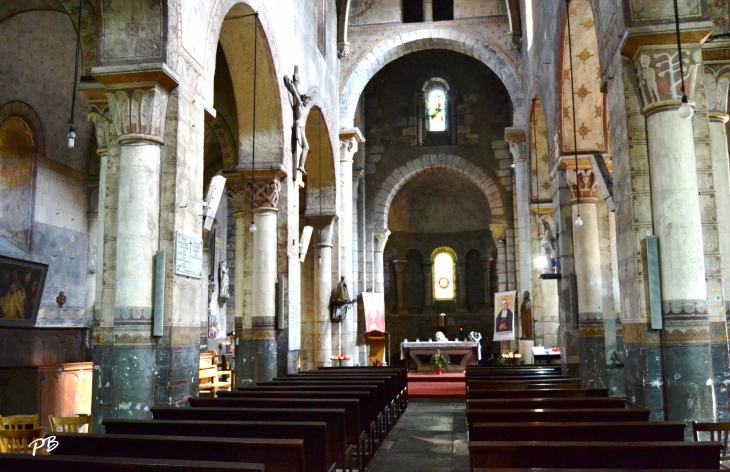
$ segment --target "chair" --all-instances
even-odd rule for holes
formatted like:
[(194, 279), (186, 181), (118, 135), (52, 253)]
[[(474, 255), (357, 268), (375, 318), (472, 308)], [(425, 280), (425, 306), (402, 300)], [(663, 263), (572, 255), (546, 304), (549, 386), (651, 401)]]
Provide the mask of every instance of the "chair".
[(0, 417), (1, 429), (9, 430), (28, 429), (37, 429), (39, 426), (39, 415), (14, 415), (10, 416)]
[[(0, 430), (0, 453), (32, 454), (34, 449), (30, 445), (35, 439), (44, 439), (44, 427), (34, 429), (4, 429)], [(36, 453), (40, 453), (39, 449)]]
[(199, 394), (208, 394), (215, 396), (220, 388), (226, 388), (231, 389), (231, 380), (221, 380), (221, 376), (231, 376), (231, 371), (227, 370), (218, 370), (217, 365), (212, 365), (205, 367), (201, 366), (199, 370)]
[[(86, 415), (74, 417), (54, 417), (49, 415), (49, 421), (51, 429), (51, 432), (76, 433), (92, 433), (92, 415)], [(82, 428), (85, 424), (88, 428)]]
[(721, 463), (725, 461), (730, 461), (730, 455), (728, 452), (728, 436), (730, 432), (730, 422), (717, 422), (719, 423), (709, 422), (707, 423), (692, 421), (693, 436), (695, 441), (700, 441), (698, 434), (704, 432), (709, 434), (709, 440), (721, 442), (723, 446), (720, 457), (721, 468), (726, 469), (730, 469), (729, 465)]

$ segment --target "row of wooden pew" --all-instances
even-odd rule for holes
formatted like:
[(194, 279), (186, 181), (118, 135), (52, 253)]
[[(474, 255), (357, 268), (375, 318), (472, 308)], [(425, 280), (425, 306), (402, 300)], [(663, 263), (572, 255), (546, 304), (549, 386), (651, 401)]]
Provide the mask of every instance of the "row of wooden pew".
[(329, 368), (293, 375), (229, 392), (219, 391), (217, 398), (190, 398), (187, 407), (153, 407), (151, 420), (104, 420), (105, 434), (56, 434), (57, 447), (47, 457), (1, 457), (1, 470), (13, 470), (13, 463), (39, 471), (62, 470), (63, 463), (75, 461), (76, 470), (88, 460), (87, 470), (118, 470), (119, 461), (143, 462), (145, 468), (130, 470), (201, 470), (217, 464), (212, 470), (265, 470), (271, 472), (321, 472), (365, 470), (377, 449), (407, 407), (407, 375), (405, 370), (397, 368), (353, 367), (349, 368)]
[(609, 398), (607, 389), (581, 389), (579, 380), (561, 375), (559, 367), (537, 366), (472, 366), (466, 370), (467, 392), (467, 414), (471, 471), (504, 470), (629, 470), (719, 470), (721, 442), (685, 442), (685, 422), (649, 422), (649, 409), (627, 409), (625, 398)]

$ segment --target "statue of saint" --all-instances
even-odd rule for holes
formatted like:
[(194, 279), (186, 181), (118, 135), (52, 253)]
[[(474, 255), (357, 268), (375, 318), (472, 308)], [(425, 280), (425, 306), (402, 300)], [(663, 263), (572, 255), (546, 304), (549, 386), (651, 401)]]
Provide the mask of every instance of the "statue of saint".
[(221, 261), (219, 268), (219, 284), (220, 282), (219, 296), (218, 294), (219, 299), (227, 299), (230, 297), (229, 292), (229, 278), (227, 265), (227, 261)]
[(311, 98), (307, 95), (299, 93), (299, 82), (298, 66), (295, 66), (293, 76), (291, 80), (286, 76), (284, 76), (284, 82), (290, 94), (290, 101), (292, 105), (294, 117), (294, 137), (296, 141), (297, 149), (295, 152), (301, 147), (301, 153), (298, 157), (297, 170), (306, 176), (305, 168), (305, 164), (309, 148), (307, 139), (305, 134), (306, 118), (306, 109)]
[(525, 291), (523, 297), (520, 310), (521, 326), (521, 340), (532, 340), (532, 307), (530, 297), (530, 293), (527, 291)]

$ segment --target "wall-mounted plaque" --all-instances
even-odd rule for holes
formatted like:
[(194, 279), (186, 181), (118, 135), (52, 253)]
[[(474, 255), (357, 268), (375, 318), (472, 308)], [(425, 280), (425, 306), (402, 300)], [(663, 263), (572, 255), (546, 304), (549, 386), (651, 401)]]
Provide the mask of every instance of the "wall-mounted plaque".
[(196, 238), (178, 231), (176, 234), (175, 267), (175, 274), (200, 279), (202, 275), (203, 243), (202, 239)]

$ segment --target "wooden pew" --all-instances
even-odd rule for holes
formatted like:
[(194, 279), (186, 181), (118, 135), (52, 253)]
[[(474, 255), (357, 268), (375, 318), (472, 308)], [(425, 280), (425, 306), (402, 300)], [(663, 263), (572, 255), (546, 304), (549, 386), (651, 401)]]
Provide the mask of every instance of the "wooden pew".
[(105, 472), (188, 472), (194, 470), (220, 472), (263, 471), (268, 470), (261, 464), (203, 461), (196, 461), (161, 459), (105, 457), (75, 456), (48, 455), (2, 454), (0, 462), (3, 472), (77, 472), (82, 471)]
[(346, 438), (348, 445), (353, 445), (359, 458), (362, 440), (366, 430), (361, 430), (360, 407), (358, 399), (330, 398), (325, 399), (311, 398), (264, 398), (251, 397), (247, 398), (188, 398), (189, 405), (193, 408), (249, 408), (306, 409), (328, 408), (343, 409), (345, 413), (345, 424)]
[(580, 385), (580, 379), (570, 378), (527, 379), (517, 378), (509, 378), (491, 379), (478, 378), (476, 379), (466, 379), (467, 386), (471, 386), (478, 387), (479, 385), (498, 386), (504, 385), (509, 386), (513, 385), (518, 386), (524, 386), (537, 384), (554, 385), (567, 385), (576, 384)]
[(684, 441), (685, 422), (641, 422), (545, 422), (523, 423), (474, 423), (469, 431), (469, 440), (474, 441), (579, 441), (598, 442), (645, 441), (650, 442), (673, 441)]
[(353, 366), (349, 367), (320, 367), (317, 371), (324, 372), (333, 372), (350, 375), (366, 372), (379, 372), (383, 371), (397, 374), (399, 385), (398, 407), (399, 415), (403, 413), (407, 406), (407, 396), (408, 376), (407, 369), (403, 368), (387, 367)]
[(335, 464), (327, 461), (326, 422), (264, 422), (244, 421), (238, 422), (232, 421), (136, 420), (104, 420), (105, 431), (109, 434), (171, 436), (189, 436), (245, 438), (290, 439), (304, 439), (304, 447), (305, 469), (309, 472), (329, 472)]
[(181, 460), (262, 463), (269, 472), (305, 472), (303, 439), (253, 439), (140, 435), (55, 433), (59, 446), (52, 451), (52, 455), (58, 455), (110, 457), (131, 457), (155, 459), (177, 459)]
[(370, 450), (366, 451), (365, 446), (366, 439), (369, 440), (374, 432), (375, 422), (378, 414), (373, 393), (362, 390), (345, 390), (337, 392), (313, 390), (285, 390), (269, 389), (262, 387), (253, 387), (253, 388), (231, 392), (220, 392), (218, 397), (225, 399), (236, 399), (244, 403), (240, 406), (246, 406), (247, 399), (255, 398), (278, 399), (354, 399), (358, 401), (360, 409), (360, 436), (357, 446), (357, 452), (358, 456), (368, 451), (367, 457), (362, 457), (365, 462), (371, 457)]
[(471, 441), (469, 447), (471, 469), (482, 468), (492, 469), (541, 467), (562, 469), (583, 468), (620, 468), (629, 464), (633, 467), (656, 470), (681, 468), (692, 469), (719, 469), (719, 457), (722, 444), (718, 442), (532, 442), (525, 441), (505, 442), (493, 442)]
[[(656, 469), (602, 469), (570, 469), (570, 472), (654, 472)], [(500, 472), (565, 472), (565, 469), (530, 468), (503, 468)], [(661, 469), (665, 472), (717, 472), (717, 469)], [(493, 472), (493, 469), (481, 468), (477, 468), (472, 470), (475, 472)]]
[(529, 381), (525, 381), (524, 383), (516, 382), (497, 382), (489, 381), (476, 380), (467, 382), (467, 391), (474, 390), (491, 390), (495, 389), (508, 390), (506, 389), (515, 390), (556, 388), (569, 389), (580, 389), (581, 387), (580, 381), (574, 382), (565, 382), (553, 383), (547, 382), (533, 383)]
[(639, 421), (648, 421), (650, 410), (646, 409), (559, 409), (537, 410), (492, 410), (468, 409), (466, 413), (469, 429), (475, 423), (509, 423), (514, 422), (518, 423), (535, 422), (616, 422)]
[(602, 408), (622, 409), (626, 408), (626, 403), (625, 398), (587, 398), (538, 398), (516, 399), (467, 399), (467, 408), (490, 409), (579, 409)]
[(477, 374), (470, 374), (465, 376), (466, 381), (477, 380), (542, 380), (565, 379), (569, 379), (570, 377), (559, 374), (485, 374), (479, 373)]
[(476, 389), (470, 389), (467, 393), (469, 399), (498, 399), (502, 398), (507, 399), (530, 398), (604, 398), (608, 397), (608, 389), (569, 389), (556, 387), (554, 388), (532, 389), (519, 390), (511, 389), (488, 389), (484, 390)]
[(150, 409), (154, 420), (186, 420), (209, 421), (272, 421), (295, 422), (326, 422), (326, 428), (328, 461), (337, 463), (345, 468), (347, 449), (345, 427), (346, 422), (344, 409), (299, 409), (253, 408), (214, 408), (154, 407)]

